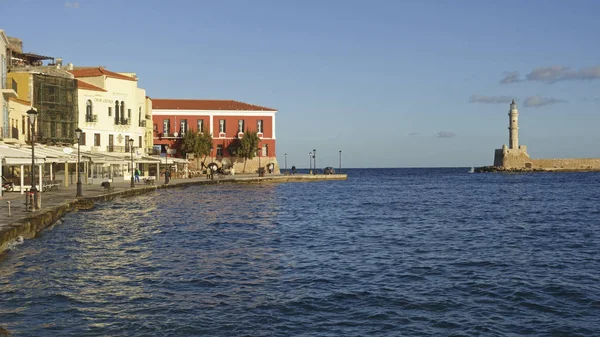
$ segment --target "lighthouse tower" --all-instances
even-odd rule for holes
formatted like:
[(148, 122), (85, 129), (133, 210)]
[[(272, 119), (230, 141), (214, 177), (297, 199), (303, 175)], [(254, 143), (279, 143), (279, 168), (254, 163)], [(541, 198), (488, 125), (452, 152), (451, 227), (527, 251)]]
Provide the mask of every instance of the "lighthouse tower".
[(513, 99), (510, 105), (510, 109), (508, 114), (509, 116), (509, 127), (508, 125), (509, 133), (509, 149), (519, 149), (518, 141), (519, 143), (518, 132), (518, 114), (517, 105)]

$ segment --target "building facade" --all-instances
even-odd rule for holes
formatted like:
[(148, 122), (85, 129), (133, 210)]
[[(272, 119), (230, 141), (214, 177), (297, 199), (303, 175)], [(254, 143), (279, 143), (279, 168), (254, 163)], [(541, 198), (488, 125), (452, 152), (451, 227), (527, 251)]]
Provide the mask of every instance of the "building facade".
[[(277, 173), (279, 169), (276, 158), (276, 126), (275, 122), (277, 110), (232, 100), (209, 100), (161, 99), (153, 98), (152, 103), (152, 112), (154, 147), (154, 151), (166, 155), (167, 149), (172, 148), (177, 149), (175, 155), (181, 157), (180, 147), (185, 133), (189, 131), (208, 132), (213, 136), (213, 151), (209, 158), (210, 162), (216, 163), (220, 167), (233, 167), (236, 172), (255, 172), (259, 166), (265, 168), (271, 166)], [(260, 140), (258, 156), (245, 162), (229, 151), (231, 144), (242, 137), (246, 131), (256, 131)]]
[(82, 132), (80, 143), (83, 150), (88, 150), (92, 152), (109, 152), (126, 153), (130, 152), (129, 140), (133, 138), (135, 150), (144, 155), (151, 150), (146, 141), (146, 128), (151, 116), (147, 111), (145, 90), (138, 87), (136, 74), (123, 74), (110, 71), (101, 67), (69, 69), (70, 73), (77, 79), (77, 96), (79, 107), (79, 121), (78, 125)]
[(9, 42), (8, 38), (3, 30), (0, 30), (0, 89), (2, 93), (0, 100), (0, 112), (2, 116), (0, 119), (0, 136), (4, 139), (10, 138), (14, 136), (14, 131), (12, 128), (9, 114), (10, 108), (9, 103), (9, 99), (17, 97), (17, 93), (13, 87), (13, 82), (8, 78), (7, 74), (9, 62), (8, 61), (7, 54), (9, 54)]

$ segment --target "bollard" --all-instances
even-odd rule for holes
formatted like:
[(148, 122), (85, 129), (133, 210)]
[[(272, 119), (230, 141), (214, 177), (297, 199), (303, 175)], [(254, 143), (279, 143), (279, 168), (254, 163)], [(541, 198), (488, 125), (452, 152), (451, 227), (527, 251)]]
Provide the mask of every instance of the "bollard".
[(7, 201), (8, 207), (8, 215), (10, 218), (11, 214), (11, 201)]

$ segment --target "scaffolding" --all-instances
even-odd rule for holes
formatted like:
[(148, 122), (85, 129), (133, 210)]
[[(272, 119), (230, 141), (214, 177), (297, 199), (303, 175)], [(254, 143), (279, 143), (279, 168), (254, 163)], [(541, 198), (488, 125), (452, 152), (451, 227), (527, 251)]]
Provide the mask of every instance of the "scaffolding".
[(53, 145), (72, 144), (75, 142), (75, 135), (74, 131), (77, 127), (78, 123), (78, 113), (77, 84), (75, 79), (44, 74), (33, 74), (33, 103), (38, 112), (36, 127), (36, 141), (45, 144)]

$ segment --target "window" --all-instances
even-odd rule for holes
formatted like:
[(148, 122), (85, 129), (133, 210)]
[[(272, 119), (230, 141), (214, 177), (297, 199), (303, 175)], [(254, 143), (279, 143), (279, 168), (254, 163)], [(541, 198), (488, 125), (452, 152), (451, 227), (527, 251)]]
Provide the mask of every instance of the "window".
[(128, 119), (131, 120), (132, 116), (131, 109), (128, 109)]
[(169, 135), (170, 131), (170, 121), (169, 119), (165, 119), (164, 121), (163, 119), (163, 136), (166, 137)]
[(120, 124), (125, 124), (125, 105), (124, 101), (121, 101), (120, 112)]
[(220, 121), (219, 119), (219, 132), (221, 133), (225, 133), (226, 131), (226, 125), (225, 120), (221, 119)]
[(79, 145), (84, 145), (85, 147), (86, 143), (86, 136), (85, 132), (83, 132), (80, 134)]
[(114, 152), (114, 135), (112, 134), (109, 135), (108, 144), (108, 151), (110, 152)]
[(87, 100), (86, 105), (86, 120), (91, 118), (92, 114), (92, 102), (91, 100)]
[(257, 132), (259, 133), (263, 133), (263, 120), (258, 120), (257, 123)]
[(268, 156), (268, 147), (266, 144), (262, 146), (262, 156)]
[(125, 136), (125, 152), (130, 152), (129, 141), (130, 137), (129, 136)]
[(101, 146), (101, 142), (100, 133), (95, 133), (94, 136), (94, 146)]
[(238, 120), (238, 133), (243, 133), (244, 131), (244, 120)]
[(180, 136), (184, 136), (188, 129), (187, 124), (187, 119), (181, 119), (180, 122)]
[(218, 157), (222, 157), (223, 155), (223, 145), (217, 145), (217, 151), (216, 156)]
[(142, 148), (142, 136), (139, 136), (138, 143), (138, 147), (141, 148)]
[(26, 121), (28, 117), (24, 116), (22, 116), (22, 134), (25, 134), (26, 132)]
[(111, 117), (112, 115), (112, 107), (108, 107), (108, 116)]
[(142, 118), (142, 109), (143, 108), (139, 107), (138, 116), (138, 120), (141, 124)]
[(50, 122), (50, 134), (51, 138), (56, 138), (56, 130), (57, 130), (56, 126), (56, 122), (55, 121), (51, 121), (53, 122)]
[(116, 101), (115, 102), (115, 124), (119, 124), (120, 119), (120, 115), (119, 110), (120, 104), (118, 100)]
[(197, 130), (199, 133), (203, 133), (204, 131), (204, 124), (203, 119), (198, 119), (197, 122), (197, 128), (198, 126)]

